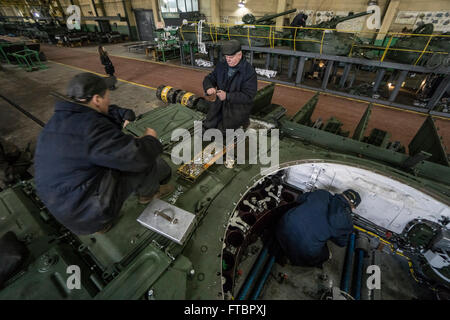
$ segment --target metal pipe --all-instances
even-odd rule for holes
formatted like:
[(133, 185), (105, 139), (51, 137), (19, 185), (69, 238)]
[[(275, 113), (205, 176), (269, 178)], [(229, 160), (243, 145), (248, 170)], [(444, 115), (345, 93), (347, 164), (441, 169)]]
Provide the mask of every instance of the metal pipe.
[(263, 265), (263, 263), (265, 260), (268, 254), (268, 245), (266, 245), (263, 249), (256, 262), (253, 266), (250, 274), (243, 286), (239, 295), (236, 300), (243, 300), (247, 295), (256, 277), (256, 276)]
[(9, 99), (2, 95), (0, 95), (0, 98), (4, 99), (7, 102), (25, 115), (30, 119), (37, 123), (39, 126), (44, 127), (45, 125), (45, 123), (39, 119), (34, 116), (29, 112)]
[(354, 285), (353, 292), (352, 294), (356, 301), (361, 299), (361, 292), (362, 280), (364, 263), (364, 259), (365, 253), (363, 249), (358, 248), (357, 250), (356, 248), (356, 255), (357, 259), (356, 272), (354, 278)]
[(296, 57), (291, 56), (289, 59), (288, 76), (289, 79), (291, 79), (293, 74), (295, 62), (296, 62)]
[(298, 65), (296, 78), (295, 83), (297, 85), (301, 83), (303, 75), (304, 67), (306, 59), (305, 57), (300, 57)]
[(322, 89), (326, 89), (328, 84), (329, 80), (333, 67), (334, 62), (332, 61), (328, 61), (324, 77), (322, 83)]
[(355, 233), (350, 234), (349, 244), (347, 250), (345, 262), (343, 271), (343, 275), (341, 283), (341, 290), (345, 291), (345, 292), (349, 293), (350, 279), (351, 272), (355, 245)]
[(348, 63), (346, 63), (344, 69), (344, 70), (339, 83), (339, 87), (344, 88), (346, 82), (350, 71), (352, 66), (352, 64)]
[(377, 92), (382, 81), (386, 71), (387, 70), (383, 68), (378, 70), (376, 75), (376, 79), (373, 87), (372, 92), (374, 95)]
[(403, 83), (406, 79), (408, 73), (409, 72), (404, 70), (402, 71), (401, 71), (399, 76), (396, 82), (395, 87), (391, 94), (389, 98), (389, 101), (394, 102), (401, 88)]
[(258, 283), (256, 288), (250, 299), (251, 300), (257, 300), (263, 288), (270, 273), (275, 262), (275, 256), (270, 256), (268, 263), (267, 263), (262, 276), (259, 282)]
[(430, 110), (432, 110), (442, 97), (450, 88), (450, 77), (448, 74), (441, 82), (433, 94), (432, 98), (428, 101), (427, 108)]
[(266, 56), (265, 69), (269, 69), (270, 68), (271, 54), (270, 53), (266, 54)]

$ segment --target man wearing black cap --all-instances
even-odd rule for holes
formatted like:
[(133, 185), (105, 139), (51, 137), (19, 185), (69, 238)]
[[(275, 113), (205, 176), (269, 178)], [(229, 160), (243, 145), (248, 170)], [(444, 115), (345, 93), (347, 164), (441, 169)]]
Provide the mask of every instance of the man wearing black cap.
[(224, 43), (222, 47), (222, 52), (225, 56), (226, 62), (219, 62), (212, 73), (205, 77), (203, 85), (206, 95), (211, 96), (216, 96), (216, 99), (209, 109), (204, 125), (206, 129), (213, 128), (217, 128), (223, 132), (227, 129), (236, 129), (242, 127), (247, 127), (249, 123), (249, 117), (253, 104), (253, 100), (257, 91), (257, 76), (254, 69), (243, 57), (240, 42), (236, 40), (232, 40)]
[(276, 227), (276, 238), (280, 247), (284, 253), (294, 265), (309, 266), (320, 266), (332, 256), (326, 242), (329, 240), (342, 247), (346, 245), (350, 234), (353, 230), (352, 214), (352, 210), (356, 208), (361, 201), (360, 195), (354, 190), (348, 189), (342, 193), (334, 195), (325, 190), (318, 190), (301, 194), (296, 201), (299, 205), (286, 212), (279, 221)]
[(75, 234), (91, 234), (97, 232), (106, 232), (112, 225), (113, 219), (117, 217), (123, 203), (132, 192), (136, 192), (141, 203), (149, 203), (153, 197), (169, 193), (174, 187), (167, 185), (159, 187), (169, 181), (172, 169), (158, 156), (162, 153), (162, 146), (154, 130), (148, 127), (143, 137), (137, 138), (123, 133), (122, 128), (127, 122), (136, 119), (133, 111), (110, 104), (108, 88), (104, 78), (88, 73), (83, 73), (75, 76), (68, 85), (67, 97), (62, 96), (55, 106), (55, 113), (45, 126), (38, 139), (35, 155), (35, 180), (38, 195), (55, 218)]

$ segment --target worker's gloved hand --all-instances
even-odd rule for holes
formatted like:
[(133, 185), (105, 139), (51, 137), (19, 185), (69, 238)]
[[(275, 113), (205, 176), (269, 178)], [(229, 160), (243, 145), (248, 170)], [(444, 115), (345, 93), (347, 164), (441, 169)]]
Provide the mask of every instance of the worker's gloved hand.
[(217, 97), (222, 101), (226, 100), (226, 92), (221, 90), (218, 90), (217, 93)]
[(218, 91), (214, 88), (209, 88), (206, 93), (207, 93), (208, 96), (215, 95), (217, 92)]

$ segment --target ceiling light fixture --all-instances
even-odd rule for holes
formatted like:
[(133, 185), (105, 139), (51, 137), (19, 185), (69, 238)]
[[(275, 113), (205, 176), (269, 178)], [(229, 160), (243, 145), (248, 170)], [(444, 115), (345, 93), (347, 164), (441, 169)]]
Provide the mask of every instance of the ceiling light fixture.
[(241, 8), (245, 7), (245, 2), (242, 0), (240, 2), (239, 0), (238, 7)]

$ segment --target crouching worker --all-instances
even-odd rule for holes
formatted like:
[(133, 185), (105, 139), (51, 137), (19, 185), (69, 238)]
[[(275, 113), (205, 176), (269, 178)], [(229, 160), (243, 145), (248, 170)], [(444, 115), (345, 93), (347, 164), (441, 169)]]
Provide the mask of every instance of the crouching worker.
[(352, 210), (356, 208), (361, 201), (360, 195), (354, 190), (349, 189), (340, 194), (333, 195), (329, 192), (325, 190), (318, 190), (300, 195), (297, 200), (298, 206), (291, 209), (284, 214), (276, 226), (276, 238), (281, 249), (293, 265), (316, 267), (321, 267), (323, 263), (331, 258), (331, 253), (327, 245), (327, 240), (331, 240), (337, 245), (342, 247), (346, 246), (349, 236), (353, 232)]
[(54, 114), (42, 131), (38, 139), (35, 155), (35, 180), (38, 195), (56, 219), (75, 234), (82, 235), (108, 231), (126, 199), (134, 192), (138, 195), (139, 203), (149, 203), (153, 198), (168, 195), (174, 188), (167, 184), (171, 175), (171, 168), (160, 158), (162, 146), (154, 130), (148, 127), (144, 136), (137, 138), (123, 133), (122, 128), (127, 122), (135, 119), (134, 111), (110, 105), (109, 92), (104, 78), (88, 73), (82, 73), (75, 76), (70, 82), (67, 89), (67, 99), (56, 102)]

